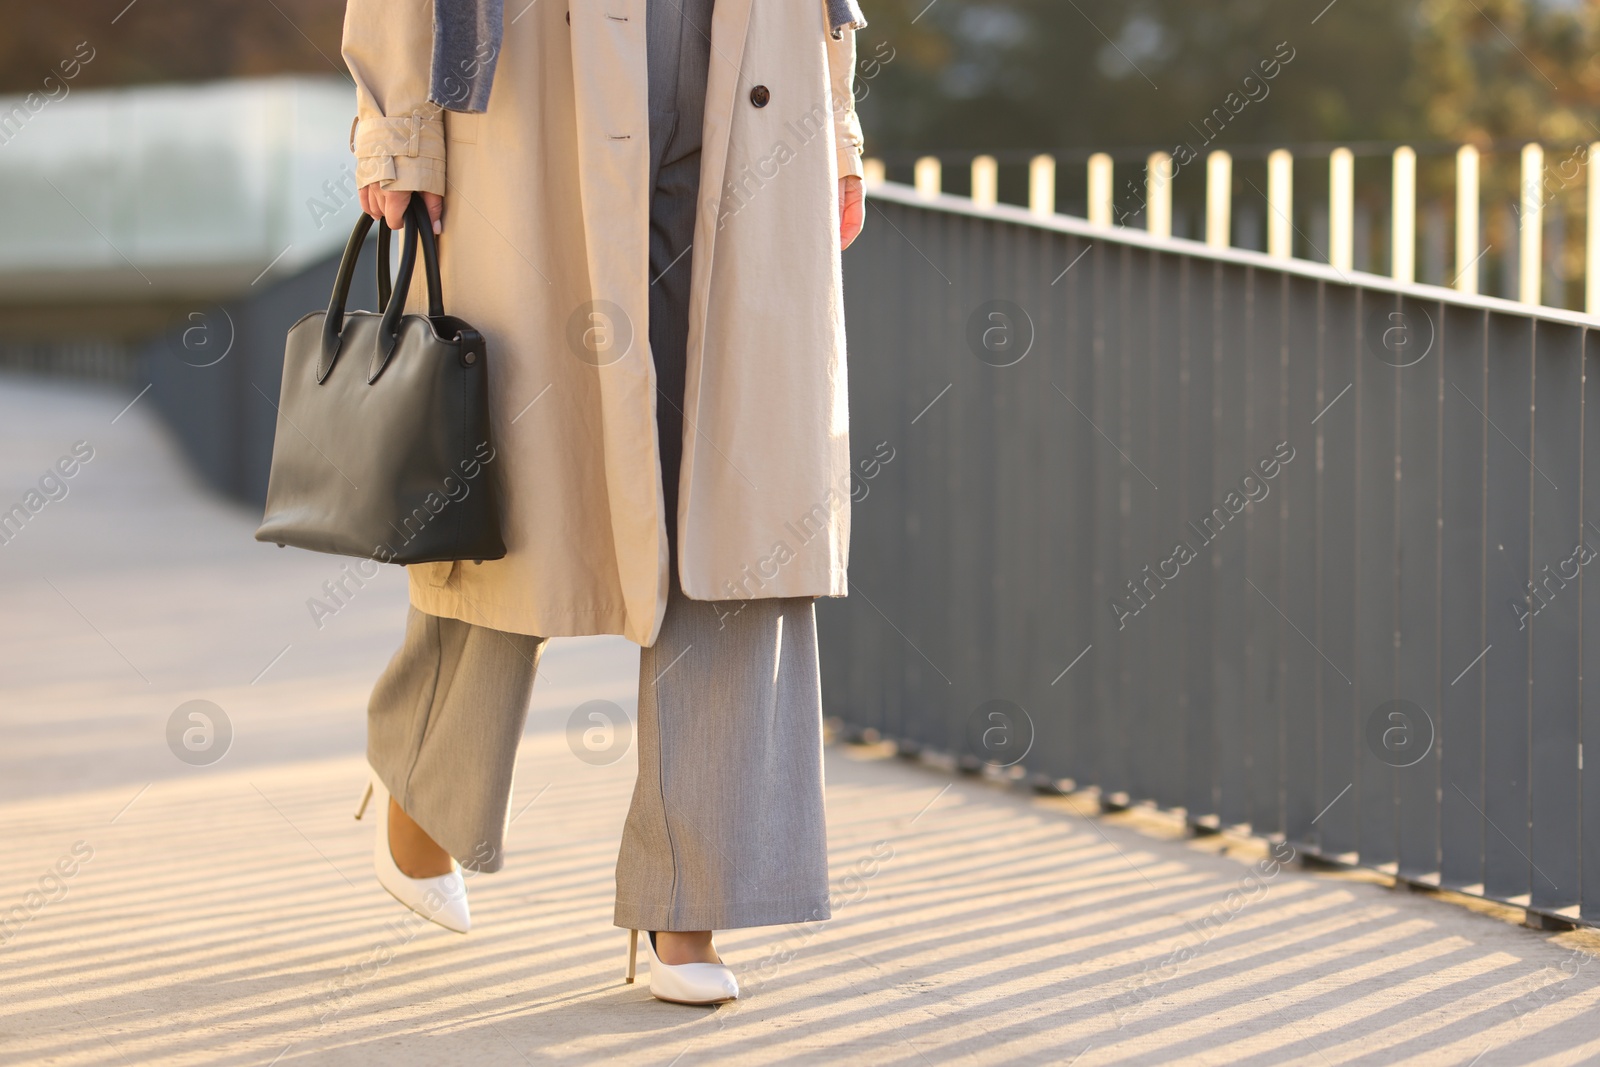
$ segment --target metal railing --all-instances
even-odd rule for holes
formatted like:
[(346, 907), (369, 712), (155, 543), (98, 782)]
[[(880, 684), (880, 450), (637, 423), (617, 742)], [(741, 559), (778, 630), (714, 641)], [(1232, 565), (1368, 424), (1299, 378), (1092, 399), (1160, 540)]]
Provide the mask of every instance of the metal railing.
[(934, 750), (1038, 784), (1098, 790), (1105, 804), (1178, 808), (1196, 830), (1236, 827), (1294, 843), (1304, 854), (1518, 905), (1544, 923), (1600, 923), (1600, 780), (1583, 768), (1582, 741), (1600, 726), (1599, 646), (1583, 638), (1600, 620), (1600, 587), (1586, 567), (1600, 548), (1600, 463), (1584, 461), (1600, 431), (1600, 399), (1586, 396), (1600, 321), (1566, 312), (999, 204), (874, 183), (865, 233), (845, 259), (856, 480), (849, 598), (820, 603), (828, 713), (898, 741), (904, 751)]
[[(1584, 309), (1600, 315), (1600, 164), (1600, 142), (1577, 147), (1552, 163), (1539, 143), (1517, 145), (1518, 177), (1512, 211), (1516, 246), (1505, 251), (1515, 258), (1515, 299), (1526, 304), (1549, 303), (1544, 277), (1550, 267), (1545, 246), (1548, 209), (1579, 192), (1586, 207), (1584, 237)], [(1172, 236), (1174, 178), (1179, 169), (1194, 169), (1204, 162), (1204, 233), (1207, 244), (1226, 248), (1232, 243), (1235, 191), (1234, 154), (1220, 149), (1198, 154), (1175, 158), (1171, 151), (1150, 151), (1134, 179), (1123, 178), (1120, 193), (1115, 182), (1115, 160), (1110, 152), (1096, 152), (1087, 157), (1086, 219), (1104, 225), (1137, 218), (1152, 236)], [(1454, 148), (1454, 257), (1449, 283), (1463, 293), (1476, 295), (1489, 245), (1483, 241), (1482, 152), (1471, 144)], [(1411, 282), (1417, 279), (1418, 217), (1418, 150), (1409, 145), (1380, 146), (1390, 161), (1387, 228), (1389, 273), (1396, 281)], [(1355, 268), (1357, 206), (1355, 172), (1356, 151), (1352, 147), (1316, 145), (1300, 148), (1327, 156), (1326, 246), (1308, 249), (1320, 260), (1347, 272)], [(1251, 189), (1265, 204), (1265, 249), (1273, 258), (1290, 259), (1295, 242), (1297, 153), (1287, 147), (1266, 151), (1266, 189)], [(1034, 154), (1027, 159), (1027, 205), (1033, 213), (1048, 218), (1057, 210), (1058, 162), (1052, 154)], [(971, 200), (982, 208), (998, 203), (999, 157), (985, 153), (969, 159)], [(943, 192), (944, 168), (940, 156), (919, 156), (912, 165), (914, 189), (926, 198)], [(865, 165), (868, 187), (884, 184), (888, 170), (883, 159), (868, 159)], [(1365, 155), (1374, 154), (1375, 146), (1355, 146)], [(1440, 145), (1426, 145), (1429, 155), (1439, 154)], [(1242, 157), (1260, 154), (1246, 147)]]

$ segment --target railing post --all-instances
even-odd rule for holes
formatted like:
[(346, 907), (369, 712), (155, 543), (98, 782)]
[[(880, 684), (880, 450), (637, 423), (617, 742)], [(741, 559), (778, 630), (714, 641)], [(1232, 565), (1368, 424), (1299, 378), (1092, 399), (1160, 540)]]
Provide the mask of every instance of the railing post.
[(918, 194), (927, 198), (936, 198), (942, 190), (942, 173), (940, 159), (932, 156), (924, 156), (917, 160), (914, 167), (914, 186)]
[(1113, 189), (1113, 163), (1111, 157), (1104, 153), (1095, 153), (1088, 161), (1088, 221), (1093, 224), (1108, 227), (1112, 225)]
[(1231, 208), (1232, 178), (1231, 155), (1225, 151), (1218, 150), (1210, 153), (1207, 158), (1207, 199), (1206, 244), (1214, 248), (1228, 248), (1231, 243)]
[(1288, 150), (1280, 149), (1272, 152), (1268, 158), (1268, 254), (1274, 258), (1287, 259), (1292, 258), (1293, 178), (1293, 156)]
[(1456, 205), (1456, 260), (1457, 274), (1453, 286), (1460, 292), (1474, 295), (1478, 293), (1478, 261), (1484, 251), (1479, 248), (1480, 232), (1479, 152), (1474, 146), (1464, 145), (1457, 152)]
[(993, 156), (981, 155), (974, 159), (971, 165), (972, 199), (976, 207), (991, 208), (997, 204), (998, 177), (997, 162)]
[(1586, 312), (1591, 315), (1600, 315), (1600, 175), (1596, 172), (1600, 164), (1600, 142), (1590, 144), (1588, 152), (1588, 205), (1586, 259)]
[(1401, 146), (1394, 151), (1392, 161), (1391, 250), (1391, 276), (1397, 281), (1408, 283), (1415, 282), (1416, 213), (1415, 208), (1416, 152), (1408, 146)]
[(1171, 194), (1172, 172), (1172, 160), (1169, 154), (1159, 151), (1151, 154), (1147, 161), (1146, 188), (1146, 214), (1147, 230), (1152, 236), (1170, 238), (1172, 233), (1172, 201)]
[(1353, 154), (1347, 147), (1334, 149), (1330, 159), (1330, 206), (1329, 213), (1330, 241), (1329, 262), (1336, 269), (1344, 273), (1353, 269)]
[(883, 160), (875, 158), (868, 158), (863, 161), (864, 183), (867, 187), (874, 187), (883, 185), (887, 181), (886, 166)]
[(1037, 155), (1030, 161), (1029, 176), (1029, 207), (1032, 214), (1040, 216), (1052, 216), (1055, 212), (1056, 160), (1050, 155)]
[(1519, 301), (1530, 304), (1539, 304), (1541, 300), (1542, 266), (1542, 190), (1544, 163), (1542, 146), (1528, 143), (1522, 151), (1519, 226), (1520, 245), (1519, 252)]

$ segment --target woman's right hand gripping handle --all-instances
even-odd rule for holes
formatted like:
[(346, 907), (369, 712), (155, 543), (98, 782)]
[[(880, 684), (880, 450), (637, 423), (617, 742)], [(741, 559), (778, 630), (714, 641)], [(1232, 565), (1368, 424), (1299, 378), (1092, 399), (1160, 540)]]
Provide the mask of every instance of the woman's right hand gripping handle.
[[(402, 228), (406, 208), (412, 195), (412, 191), (384, 190), (377, 181), (359, 188), (359, 199), (362, 210), (376, 220), (384, 220), (390, 229), (397, 230)], [(440, 234), (442, 227), (442, 195), (424, 191), (421, 195), (431, 221), (434, 234)]]

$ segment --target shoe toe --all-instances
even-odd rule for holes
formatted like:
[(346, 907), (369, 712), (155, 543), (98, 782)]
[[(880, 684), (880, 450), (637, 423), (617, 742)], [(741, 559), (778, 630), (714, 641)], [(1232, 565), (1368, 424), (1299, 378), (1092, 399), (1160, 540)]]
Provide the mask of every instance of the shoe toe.
[(471, 920), (468, 907), (465, 900), (448, 904), (435, 914), (434, 918), (437, 923), (452, 931), (464, 934), (469, 932), (471, 925)]
[(430, 916), (435, 922), (453, 931), (465, 934), (470, 930), (471, 923), (470, 912), (464, 879), (456, 872), (441, 880), (442, 900), (432, 912)]

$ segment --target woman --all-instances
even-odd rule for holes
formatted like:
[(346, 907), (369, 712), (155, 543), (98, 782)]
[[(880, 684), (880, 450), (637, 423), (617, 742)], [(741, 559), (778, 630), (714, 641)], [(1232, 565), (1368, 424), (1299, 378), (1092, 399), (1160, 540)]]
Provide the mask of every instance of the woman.
[(369, 758), (381, 795), (374, 863), (384, 887), (415, 911), (462, 933), (470, 923), (461, 869), (500, 869), (514, 760), (540, 655), (550, 636), (618, 633), (640, 644), (639, 774), (618, 857), (615, 924), (649, 934), (652, 994), (673, 1001), (712, 1004), (737, 997), (737, 983), (714, 949), (711, 930), (828, 918), (814, 597), (846, 594), (849, 465), (839, 253), (862, 227), (860, 133), (850, 87), (859, 14), (852, 0), (514, 0), (498, 35), (496, 0), (348, 0), (343, 52), (359, 93), (352, 138), (363, 209), (397, 227), (413, 190), (424, 195), (439, 241), (446, 306), (488, 337), (494, 458), (486, 467), (501, 489), (507, 558), (410, 567), (411, 608), (403, 645), (375, 686), (369, 707)]

